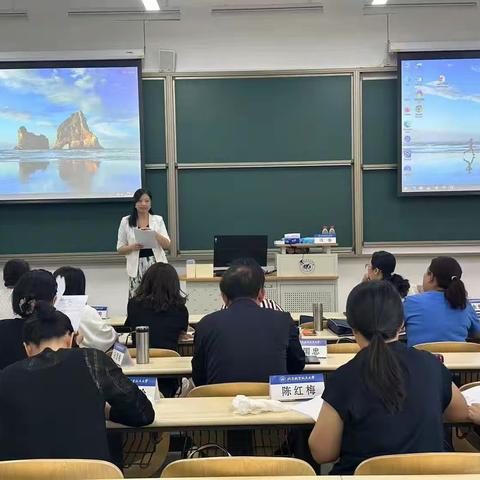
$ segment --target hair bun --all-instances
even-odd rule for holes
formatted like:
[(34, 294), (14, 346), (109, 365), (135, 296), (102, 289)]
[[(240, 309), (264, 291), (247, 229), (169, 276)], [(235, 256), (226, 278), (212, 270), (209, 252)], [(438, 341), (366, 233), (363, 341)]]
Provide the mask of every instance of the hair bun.
[(22, 298), (21, 298), (19, 302), (19, 309), (23, 317), (24, 316), (28, 316), (32, 314), (34, 310), (36, 305), (36, 301), (34, 297), (32, 296), (27, 296)]
[(39, 300), (34, 302), (33, 315), (34, 313), (37, 320), (45, 321), (49, 321), (52, 317), (52, 313), (56, 311), (53, 305), (43, 300)]

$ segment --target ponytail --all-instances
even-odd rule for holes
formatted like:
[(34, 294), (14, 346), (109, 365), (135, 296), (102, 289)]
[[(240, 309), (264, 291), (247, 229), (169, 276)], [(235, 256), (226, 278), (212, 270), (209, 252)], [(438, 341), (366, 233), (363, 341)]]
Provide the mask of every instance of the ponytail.
[(464, 284), (461, 278), (463, 272), (458, 262), (453, 257), (437, 257), (432, 260), (428, 270), (433, 276), (439, 288), (445, 291), (445, 297), (452, 309), (465, 309), (467, 304), (467, 299), (468, 295)]
[(366, 362), (367, 370), (364, 377), (367, 385), (380, 399), (386, 408), (391, 413), (395, 413), (401, 410), (406, 397), (406, 393), (405, 384), (400, 365), (395, 355), (390, 349), (383, 338), (381, 333), (377, 332), (372, 337), (369, 344), (364, 353)]
[(407, 296), (410, 289), (410, 284), (408, 280), (397, 274), (393, 274), (386, 280), (390, 281), (397, 290), (401, 297), (401, 298), (405, 298)]
[(394, 413), (401, 410), (406, 398), (405, 382), (400, 364), (396, 357), (395, 352), (385, 343), (395, 339), (403, 323), (403, 310), (401, 300), (397, 290), (390, 281), (373, 281), (360, 284), (353, 289), (347, 298), (347, 320), (352, 329), (362, 334), (369, 342), (369, 346), (358, 353), (364, 358), (363, 380), (369, 390), (377, 396), (389, 412)]
[(464, 284), (462, 280), (456, 277), (454, 277), (445, 291), (445, 297), (453, 309), (465, 309), (467, 304), (467, 292)]
[(67, 334), (73, 334), (73, 328), (70, 319), (63, 313), (55, 309), (50, 303), (40, 300), (35, 302), (32, 314), (26, 320), (23, 327), (23, 341), (27, 344), (34, 344), (38, 346), (44, 341), (56, 338), (60, 338)]

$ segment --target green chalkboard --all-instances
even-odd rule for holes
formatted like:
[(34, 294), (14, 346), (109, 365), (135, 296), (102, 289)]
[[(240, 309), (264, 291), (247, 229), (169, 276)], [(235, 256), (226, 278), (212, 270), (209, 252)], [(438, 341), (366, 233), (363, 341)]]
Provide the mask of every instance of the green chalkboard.
[(480, 197), (476, 196), (432, 197), (397, 197), (397, 170), (364, 171), (363, 185), (364, 203), (364, 242), (439, 241), (480, 240), (480, 227), (476, 220), (480, 206)]
[[(126, 202), (96, 202), (90, 203), (21, 204), (0, 204), (0, 225), (2, 225), (0, 243), (0, 254), (59, 253), (106, 252), (116, 251), (117, 230), (121, 217), (130, 213), (133, 204)], [(153, 206), (157, 213), (166, 218), (167, 207), (166, 202), (166, 170), (147, 171), (147, 185), (152, 191), (154, 198)]]
[(363, 164), (389, 164), (397, 162), (397, 119), (398, 115), (397, 110), (397, 79), (388, 79), (386, 80), (364, 80), (362, 83), (362, 103), (363, 141)]
[(165, 114), (164, 91), (164, 80), (143, 80), (142, 84), (143, 96), (143, 122), (144, 144), (144, 155), (145, 163), (150, 164), (155, 164), (166, 163), (165, 130)]
[(300, 232), (303, 236), (312, 235), (319, 232), (323, 224), (335, 225), (339, 244), (346, 247), (352, 247), (352, 210), (351, 167), (315, 167), (308, 168), (219, 169), (185, 170), (179, 172), (179, 213), (180, 247), (181, 251), (196, 250), (213, 250), (213, 235), (218, 234), (268, 234), (270, 247), (287, 232)]
[(348, 160), (352, 158), (351, 147), (351, 77), (347, 75), (282, 78), (176, 79), (175, 86), (177, 130), (177, 154), (179, 163), (271, 162), (296, 161)]

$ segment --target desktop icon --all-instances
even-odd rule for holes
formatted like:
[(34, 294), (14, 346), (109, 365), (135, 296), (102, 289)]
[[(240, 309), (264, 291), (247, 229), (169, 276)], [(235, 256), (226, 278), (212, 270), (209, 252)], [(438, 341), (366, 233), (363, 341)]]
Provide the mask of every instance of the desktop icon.
[(440, 76), (439, 74), (438, 83), (440, 84), (444, 84), (446, 82), (446, 78), (445, 75), (441, 74)]
[(404, 172), (410, 172), (412, 171), (412, 167), (408, 165), (406, 166), (404, 166)]
[(423, 82), (423, 78), (420, 76), (416, 78), (416, 82), (417, 84), (421, 84)]
[(410, 121), (405, 121), (404, 124), (404, 128), (408, 129), (411, 128), (412, 124), (412, 122)]
[(410, 159), (411, 157), (411, 151), (409, 150), (404, 150), (404, 158), (406, 159)]
[(422, 67), (422, 63), (420, 62), (419, 62), (415, 64), (416, 68), (421, 68)]
[(419, 113), (423, 113), (423, 107), (422, 105), (418, 105), (415, 107), (416, 113), (421, 114)]
[(411, 141), (411, 137), (408, 135), (407, 134), (404, 138), (404, 142), (406, 143), (410, 143)]
[(408, 106), (407, 105), (404, 109), (404, 111), (407, 115), (408, 114), (411, 112), (411, 108)]
[(424, 95), (422, 90), (417, 90), (416, 93), (416, 98), (418, 99), (422, 99)]

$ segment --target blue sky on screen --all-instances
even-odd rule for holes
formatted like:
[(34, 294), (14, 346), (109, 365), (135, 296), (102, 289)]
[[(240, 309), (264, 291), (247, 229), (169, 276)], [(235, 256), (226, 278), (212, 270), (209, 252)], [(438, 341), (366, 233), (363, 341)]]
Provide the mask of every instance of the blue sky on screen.
[(85, 114), (90, 129), (98, 138), (104, 148), (140, 148), (138, 80), (136, 67), (98, 67), (93, 68), (0, 69), (0, 148), (12, 148), (16, 145), (18, 127), (25, 126), (29, 132), (47, 135), (52, 146), (56, 139), (57, 127), (74, 112), (81, 110)]
[(480, 59), (447, 59), (435, 60), (411, 60), (402, 62), (403, 109), (407, 103), (416, 106), (415, 94), (419, 89), (424, 93), (423, 118), (416, 118), (412, 119), (413, 142), (450, 143), (467, 143), (471, 137), (475, 143), (480, 142)]

